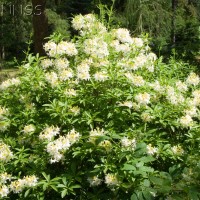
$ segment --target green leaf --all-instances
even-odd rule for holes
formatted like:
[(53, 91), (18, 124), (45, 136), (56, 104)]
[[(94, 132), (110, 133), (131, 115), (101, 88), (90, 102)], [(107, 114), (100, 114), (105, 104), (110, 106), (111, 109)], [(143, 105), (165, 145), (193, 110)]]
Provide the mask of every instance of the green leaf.
[(48, 183), (50, 180), (50, 175), (48, 175), (44, 172), (42, 172), (42, 174), (47, 181)]
[(131, 200), (138, 200), (138, 198), (136, 194), (135, 193), (131, 196)]
[(26, 190), (26, 191), (24, 195), (24, 197), (27, 197), (29, 194), (31, 189), (30, 189)]
[(68, 194), (68, 190), (66, 189), (62, 191), (61, 196), (63, 198)]
[(82, 188), (81, 185), (77, 184), (70, 187), (71, 188)]
[(124, 164), (124, 168), (123, 166), (122, 170), (133, 171), (137, 170), (136, 169), (136, 167), (132, 165), (128, 164)]
[(54, 189), (55, 191), (59, 191), (58, 190), (55, 185), (50, 185), (52, 189)]

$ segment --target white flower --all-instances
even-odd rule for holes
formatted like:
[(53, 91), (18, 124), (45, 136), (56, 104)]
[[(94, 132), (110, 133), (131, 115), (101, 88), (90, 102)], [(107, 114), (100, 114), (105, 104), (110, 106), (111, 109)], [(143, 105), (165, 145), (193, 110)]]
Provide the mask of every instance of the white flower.
[(77, 96), (77, 94), (76, 90), (72, 89), (66, 89), (64, 93), (66, 96), (72, 97), (75, 96), (73, 97)]
[(0, 105), (0, 119), (4, 119), (6, 115), (7, 116), (9, 114), (8, 109), (4, 107), (1, 107)]
[(133, 42), (133, 43), (136, 47), (141, 48), (144, 44), (143, 40), (140, 38), (132, 38)]
[(56, 53), (56, 50), (57, 46), (55, 42), (50, 41), (46, 43), (45, 42), (44, 48), (47, 53), (50, 51), (55, 51)]
[(61, 81), (65, 81), (70, 79), (73, 78), (74, 74), (73, 76), (73, 70), (71, 69), (63, 69), (59, 71), (59, 78)]
[(48, 83), (49, 82), (50, 83), (52, 87), (53, 87), (57, 86), (59, 82), (58, 81), (58, 77), (56, 73), (54, 72), (49, 72), (45, 74), (45, 77)]
[(52, 66), (53, 65), (53, 61), (50, 59), (45, 59), (41, 61), (41, 65), (43, 69), (46, 69)]
[(3, 184), (7, 183), (8, 179), (10, 181), (12, 177), (11, 175), (6, 172), (1, 174), (0, 175), (0, 183), (4, 183)]
[(116, 175), (114, 174), (108, 173), (110, 174), (106, 174), (105, 179), (105, 183), (109, 186), (114, 186), (118, 185), (119, 182)]
[(11, 181), (10, 188), (14, 193), (18, 193), (22, 192), (23, 188), (24, 190), (25, 184), (24, 180), (20, 179), (17, 180), (12, 182)]
[(90, 186), (97, 186), (101, 184), (102, 182), (102, 180), (97, 177), (99, 176), (92, 176), (94, 177), (90, 177), (89, 176), (88, 181), (90, 184)]
[(194, 90), (192, 93), (192, 94), (194, 97), (195, 98), (200, 98), (200, 90)]
[(105, 148), (105, 149), (108, 153), (110, 151), (112, 147), (112, 143), (108, 140), (103, 140), (105, 141), (101, 141), (99, 144), (99, 146)]
[(34, 125), (32, 124), (28, 125), (26, 125), (23, 130), (24, 133), (27, 134), (35, 131), (36, 129)]
[(150, 61), (155, 61), (157, 58), (156, 54), (154, 53), (149, 53), (147, 56)]
[(24, 182), (24, 185), (27, 187), (32, 187), (36, 186), (38, 181), (37, 180), (38, 178), (34, 175), (30, 176), (26, 176), (23, 178)]
[(78, 54), (78, 52), (76, 48), (74, 43), (65, 41), (62, 41), (58, 44), (57, 49), (57, 54), (59, 55), (63, 55), (74, 56)]
[(78, 141), (79, 141), (79, 140), (81, 136), (79, 132), (75, 131), (75, 129), (72, 129), (67, 135), (67, 137), (72, 145), (74, 143)]
[(56, 59), (54, 63), (55, 63), (55, 65), (58, 70), (62, 70), (68, 68), (69, 64), (69, 61), (65, 58), (58, 58), (60, 59)]
[(184, 152), (183, 148), (179, 145), (175, 145), (177, 146), (173, 146), (171, 149), (174, 154), (179, 155), (183, 154)]
[(98, 72), (94, 74), (94, 77), (96, 81), (104, 81), (108, 79), (108, 76), (106, 72)]
[(187, 84), (190, 85), (197, 86), (199, 84), (200, 80), (199, 76), (197, 75), (193, 72), (191, 72), (187, 78), (186, 81)]
[(141, 119), (145, 122), (150, 122), (151, 121), (153, 117), (147, 112), (143, 112), (141, 115)]
[(121, 143), (122, 147), (130, 147), (133, 151), (135, 149), (136, 145), (136, 140), (134, 139), (128, 139), (127, 137), (123, 137), (121, 140)]
[(126, 73), (125, 76), (136, 86), (142, 86), (146, 83), (145, 82), (142, 76), (134, 75), (133, 75), (130, 73)]
[(108, 56), (109, 55), (108, 46), (106, 42), (101, 38), (97, 38), (99, 37), (91, 39), (86, 39), (84, 42), (84, 52), (92, 57), (97, 58), (103, 58)]
[(124, 106), (130, 108), (134, 107), (133, 106), (133, 102), (129, 101), (125, 101), (125, 102), (119, 104), (119, 106)]
[(84, 15), (83, 17), (80, 13), (80, 15), (75, 16), (72, 21), (72, 27), (76, 30), (80, 30), (84, 27), (85, 23)]
[(151, 89), (155, 89), (154, 90), (159, 92), (163, 92), (164, 89), (163, 88), (160, 84), (159, 81), (156, 80), (154, 83), (149, 83), (149, 86), (153, 88)]
[(177, 89), (181, 92), (186, 92), (188, 89), (186, 84), (180, 81), (177, 81), (176, 84)]
[(149, 155), (153, 155), (158, 152), (158, 148), (154, 147), (150, 144), (148, 145), (147, 146), (147, 152)]
[(98, 126), (97, 128), (90, 131), (90, 135), (89, 140), (90, 142), (95, 143), (96, 139), (101, 136), (104, 136), (105, 134), (105, 130), (102, 128), (101, 130)]
[(0, 194), (1, 198), (6, 197), (8, 196), (9, 192), (9, 188), (5, 185), (1, 185), (0, 188)]
[(19, 78), (13, 78), (9, 79), (1, 83), (0, 88), (0, 90), (5, 90), (10, 87), (13, 86), (17, 86), (21, 84), (21, 82)]
[(2, 142), (0, 142), (0, 161), (4, 162), (8, 162), (9, 161), (13, 158), (13, 154), (10, 150), (9, 146), (8, 146)]
[(119, 29), (114, 30), (114, 34), (117, 39), (121, 42), (124, 43), (128, 43), (132, 44), (133, 42), (133, 40), (130, 35), (129, 30), (123, 28), (119, 28)]
[(154, 65), (147, 65), (146, 68), (149, 72), (154, 72)]
[(184, 109), (185, 114), (191, 116), (192, 117), (196, 117), (197, 115), (197, 108), (195, 106), (191, 106), (189, 109), (185, 110)]
[(43, 130), (40, 134), (39, 137), (40, 140), (46, 140), (50, 141), (52, 140), (54, 136), (58, 135), (60, 132), (60, 128), (52, 126), (50, 127), (48, 127)]
[(149, 94), (145, 92), (146, 93), (140, 93), (135, 96), (135, 100), (140, 104), (149, 104), (150, 102), (150, 94)]
[(71, 111), (74, 115), (78, 115), (80, 112), (80, 108), (77, 106), (72, 107), (70, 109), (70, 113)]
[(147, 56), (143, 54), (139, 54), (138, 56), (134, 58), (134, 62), (135, 68), (141, 68), (147, 63), (148, 59), (148, 57)]
[(77, 78), (81, 80), (90, 80), (90, 76), (89, 72), (84, 71), (82, 72), (78, 72), (77, 74)]
[(182, 116), (180, 119), (180, 124), (184, 127), (188, 127), (192, 126), (193, 122), (192, 117), (189, 115), (184, 115), (186, 116)]

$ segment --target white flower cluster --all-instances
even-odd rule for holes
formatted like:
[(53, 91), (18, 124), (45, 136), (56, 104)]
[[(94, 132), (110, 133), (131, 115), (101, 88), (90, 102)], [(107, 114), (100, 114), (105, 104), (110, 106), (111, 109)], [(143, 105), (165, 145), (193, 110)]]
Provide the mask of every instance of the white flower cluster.
[(130, 52), (131, 50), (131, 45), (130, 47), (129, 43), (120, 43), (120, 41), (118, 40), (113, 40), (110, 45), (112, 47), (113, 47), (116, 52), (123, 52), (121, 53), (126, 54)]
[(160, 85), (159, 81), (157, 80), (153, 83), (149, 83), (149, 86), (154, 90), (160, 93), (163, 93), (164, 91), (164, 87)]
[(72, 21), (72, 27), (76, 30), (80, 31), (80, 34), (83, 36), (87, 34), (98, 34), (100, 35), (106, 32), (107, 31), (105, 26), (97, 20), (95, 16), (93, 14), (89, 14), (82, 16), (81, 14), (76, 16), (75, 16)]
[(97, 128), (90, 131), (89, 140), (89, 142), (95, 143), (96, 139), (98, 139), (100, 137), (105, 135), (106, 134), (104, 129), (102, 128), (101, 130), (98, 126)]
[(10, 192), (17, 193), (19, 193), (23, 191), (23, 189), (27, 188), (34, 187), (37, 185), (38, 179), (35, 175), (26, 176), (22, 179), (19, 179), (12, 181), (12, 179), (16, 179), (9, 174), (5, 173), (0, 174), (0, 197), (3, 198), (8, 196)]
[(81, 114), (80, 113), (80, 108), (78, 106), (74, 106), (70, 108), (69, 111), (75, 115)]
[(11, 78), (13, 79), (9, 79), (1, 83), (0, 88), (0, 90), (5, 90), (10, 87), (12, 86), (16, 86), (20, 85), (21, 82), (19, 78)]
[(108, 79), (109, 77), (106, 72), (96, 72), (94, 75), (94, 79), (97, 81), (102, 81), (102, 82)]
[(109, 54), (108, 45), (103, 39), (99, 37), (96, 37), (92, 39), (86, 39), (84, 42), (84, 51), (86, 54), (92, 56), (90, 57), (99, 58), (103, 58), (108, 56)]
[[(119, 183), (119, 181), (116, 174), (110, 173), (109, 173), (105, 175), (105, 182), (104, 180), (105, 184), (109, 187), (114, 187), (118, 185)], [(102, 181), (103, 182), (102, 178), (101, 180), (98, 176), (93, 176), (88, 178), (88, 182), (89, 182), (91, 187), (93, 187), (101, 185)]]
[(112, 143), (108, 140), (105, 140), (101, 141), (98, 145), (98, 146), (102, 147), (107, 151), (105, 152), (110, 152), (112, 148)]
[[(60, 160), (64, 158), (64, 153), (69, 149), (71, 145), (80, 140), (81, 135), (73, 129), (65, 136), (61, 136), (57, 138), (59, 139), (52, 140), (53, 136), (57, 135), (59, 131), (58, 132), (58, 128), (56, 128), (56, 130), (50, 132), (52, 133), (48, 134), (46, 134), (51, 136), (47, 138), (49, 142), (47, 145), (46, 149), (48, 153), (49, 153), (51, 157), (50, 162), (51, 163), (59, 162)], [(46, 140), (46, 135), (45, 137)], [(50, 138), (52, 139), (49, 139)], [(51, 140), (53, 141), (50, 141)]]
[(60, 71), (61, 70), (67, 69), (69, 66), (69, 62), (67, 58), (59, 58), (57, 59), (56, 59), (54, 63), (55, 63), (55, 67)]
[[(121, 28), (113, 30), (113, 33), (116, 38), (121, 42), (123, 43), (127, 43), (132, 44), (134, 42), (130, 35), (129, 30), (128, 30), (124, 28)], [(136, 39), (135, 42), (137, 43)]]
[(186, 84), (183, 82), (179, 80), (179, 81), (176, 82), (176, 87), (179, 91), (184, 93), (185, 92), (188, 90), (187, 84)]
[(175, 105), (182, 104), (185, 100), (182, 94), (180, 93), (175, 92), (175, 89), (174, 88), (170, 86), (166, 86), (166, 97), (171, 104)]
[(148, 122), (152, 121), (153, 117), (153, 116), (149, 114), (151, 113), (146, 112), (144, 112), (141, 114), (141, 118), (144, 122)]
[(89, 70), (90, 72), (90, 66), (88, 62), (86, 61), (82, 61), (77, 67), (77, 78), (80, 80), (88, 80), (90, 79), (90, 75)]
[(102, 179), (99, 179), (98, 176), (93, 176), (88, 178), (88, 182), (89, 182), (91, 187), (94, 187), (100, 185), (102, 183)]
[(147, 154), (152, 155), (156, 154), (158, 152), (158, 148), (152, 146), (152, 144), (148, 144), (147, 147)]
[(124, 137), (121, 139), (121, 143), (122, 147), (127, 148), (125, 149), (129, 148), (128, 149), (130, 148), (132, 150), (134, 150), (136, 147), (136, 139), (130, 139), (126, 137)]
[(191, 102), (192, 105), (196, 106), (200, 106), (200, 90), (195, 90), (192, 92), (193, 98)]
[(30, 125), (26, 125), (23, 130), (23, 133), (26, 134), (32, 133), (35, 132), (36, 128), (33, 124), (28, 124)]
[(41, 65), (43, 69), (46, 69), (52, 66), (53, 66), (53, 60), (46, 58), (47, 59), (43, 59), (41, 62)]
[(32, 176), (26, 176), (22, 179), (18, 179), (18, 180), (11, 182), (10, 187), (9, 185), (10, 190), (14, 192), (14, 193), (18, 193), (22, 192), (22, 190), (28, 187), (32, 187), (36, 186), (38, 181), (37, 182), (38, 178), (34, 175), (30, 175)]
[(146, 105), (150, 103), (150, 98), (151, 98), (150, 94), (149, 94), (145, 92), (146, 93), (140, 93), (135, 96), (135, 99), (139, 104)]
[(45, 77), (48, 83), (51, 84), (52, 87), (56, 87), (58, 85), (59, 81), (57, 73), (53, 72), (49, 72), (45, 74)]
[(197, 86), (199, 84), (200, 80), (199, 76), (193, 72), (191, 72), (187, 78), (186, 81), (187, 84), (190, 85)]
[(50, 42), (45, 43), (44, 48), (47, 54), (51, 57), (55, 57), (59, 55), (60, 56), (66, 55), (69, 56), (74, 56), (78, 54), (78, 52), (74, 43), (65, 41), (62, 41), (58, 44), (54, 43), (56, 42), (48, 41)]
[(0, 120), (5, 118), (9, 113), (8, 109), (4, 107), (1, 107), (0, 105)]
[(108, 186), (112, 186), (110, 187), (117, 186), (119, 183), (119, 181), (116, 175), (114, 174), (108, 173), (107, 175), (106, 173), (105, 180), (105, 184)]
[(142, 76), (136, 75), (131, 74), (133, 73), (126, 73), (125, 75), (133, 84), (134, 85), (140, 87), (138, 86), (142, 86), (146, 83), (145, 82)]
[(77, 96), (77, 91), (76, 90), (72, 88), (73, 89), (66, 89), (64, 92), (65, 95), (69, 97), (73, 97)]
[(6, 162), (10, 161), (13, 157), (13, 154), (10, 149), (8, 145), (4, 144), (1, 140), (0, 143), (0, 161), (2, 162)]
[(40, 140), (44, 140), (51, 141), (56, 135), (60, 134), (60, 128), (52, 126), (46, 128), (40, 133), (39, 138)]
[(179, 145), (175, 145), (177, 146), (174, 146), (171, 148), (172, 152), (176, 155), (182, 155), (184, 152), (183, 148)]
[(129, 108), (130, 110), (133, 106), (133, 102), (129, 101), (126, 101), (122, 103), (119, 103), (119, 106), (124, 106)]
[(198, 117), (198, 107), (200, 104), (200, 90), (194, 90), (192, 93), (193, 98), (189, 99), (188, 98), (187, 104), (187, 108), (183, 111), (185, 114), (185, 115), (181, 117), (178, 121), (179, 121), (181, 126), (186, 128), (191, 127), (196, 123), (193, 121), (193, 117)]
[(181, 117), (180, 120), (180, 124), (184, 127), (191, 127), (193, 124), (193, 120), (191, 116), (187, 114), (187, 115)]

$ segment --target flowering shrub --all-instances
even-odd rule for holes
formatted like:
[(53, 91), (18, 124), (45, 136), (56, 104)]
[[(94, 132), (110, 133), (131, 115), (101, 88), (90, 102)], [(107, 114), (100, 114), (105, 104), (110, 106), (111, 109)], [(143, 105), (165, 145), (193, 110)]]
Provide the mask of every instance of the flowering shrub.
[(170, 64), (166, 65), (152, 53), (145, 38), (132, 38), (128, 30), (122, 28), (109, 30), (92, 15), (88, 14), (84, 16), (78, 15), (72, 21), (72, 27), (80, 34), (70, 41), (51, 40), (43, 46), (48, 56), (42, 58), (29, 55), (28, 62), (21, 66), (22, 75), (18, 78), (7, 80), (0, 85), (0, 129), (1, 133), (0, 150), (0, 198), (19, 199), (47, 199), (54, 200), (63, 198), (68, 199), (168, 199), (198, 199), (200, 194), (200, 172), (199, 152), (200, 142), (199, 112), (200, 100), (200, 77), (186, 64), (172, 60)]

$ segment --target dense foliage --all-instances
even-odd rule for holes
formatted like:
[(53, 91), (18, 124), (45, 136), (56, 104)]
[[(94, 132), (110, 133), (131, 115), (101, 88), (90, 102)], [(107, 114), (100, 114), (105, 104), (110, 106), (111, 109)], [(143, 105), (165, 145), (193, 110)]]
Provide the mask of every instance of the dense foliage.
[(0, 86), (0, 128), (1, 132), (0, 151), (0, 192), (1, 198), (14, 199), (45, 199), (54, 200), (63, 198), (68, 199), (141, 199), (200, 199), (200, 172), (199, 152), (200, 138), (199, 116), (200, 94), (200, 79), (191, 66), (180, 62), (176, 62), (172, 59), (170, 64), (166, 65), (152, 53), (149, 47), (147, 38), (132, 38), (128, 30), (122, 28), (109, 30), (92, 15), (88, 14), (84, 16), (79, 15), (72, 19), (72, 26), (79, 34), (70, 41), (64, 41), (55, 37), (43, 46), (48, 57), (41, 57), (29, 55), (27, 61), (21, 67), (21, 76), (4, 81)]

